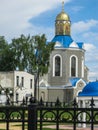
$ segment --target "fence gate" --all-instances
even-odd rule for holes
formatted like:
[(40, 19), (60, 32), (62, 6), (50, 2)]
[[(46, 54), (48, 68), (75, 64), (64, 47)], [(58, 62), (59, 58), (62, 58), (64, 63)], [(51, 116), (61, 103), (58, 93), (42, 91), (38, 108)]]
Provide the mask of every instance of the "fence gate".
[(42, 129), (46, 126), (44, 125), (54, 125), (55, 123), (56, 129), (56, 130), (60, 130), (60, 126), (61, 124), (65, 125), (65, 129), (66, 127), (66, 125), (72, 125), (73, 129), (74, 130), (76, 130), (79, 126), (84, 127), (86, 127), (86, 125), (90, 125), (90, 130), (94, 130), (94, 124), (98, 124), (98, 108), (93, 108), (94, 104), (93, 98), (91, 101), (91, 107), (89, 108), (78, 108), (78, 106), (75, 100), (74, 99), (73, 106), (74, 107), (68, 107), (64, 104), (59, 102), (59, 100), (55, 103), (45, 103), (41, 101), (39, 104), (35, 103), (29, 106), (29, 115), (30, 115), (28, 119), (29, 123), (28, 124), (28, 130), (44, 130)]

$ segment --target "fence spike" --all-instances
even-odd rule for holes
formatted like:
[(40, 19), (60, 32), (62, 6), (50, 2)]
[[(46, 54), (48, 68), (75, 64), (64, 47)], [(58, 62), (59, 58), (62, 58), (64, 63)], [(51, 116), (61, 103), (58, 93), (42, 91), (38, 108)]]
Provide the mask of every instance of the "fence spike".
[(78, 106), (76, 100), (76, 98), (74, 98), (73, 104), (74, 108)]
[(92, 97), (90, 106), (93, 108), (93, 106), (95, 106), (93, 97)]
[(44, 105), (44, 103), (42, 97), (40, 99), (39, 105)]
[(58, 97), (57, 98), (55, 105), (56, 106), (61, 106), (61, 103)]
[(10, 100), (8, 96), (7, 100), (6, 105), (10, 105)]
[(25, 98), (23, 96), (22, 105), (25, 105)]
[(34, 96), (33, 98), (31, 94), (30, 101), (29, 99), (30, 104), (35, 103), (35, 101)]

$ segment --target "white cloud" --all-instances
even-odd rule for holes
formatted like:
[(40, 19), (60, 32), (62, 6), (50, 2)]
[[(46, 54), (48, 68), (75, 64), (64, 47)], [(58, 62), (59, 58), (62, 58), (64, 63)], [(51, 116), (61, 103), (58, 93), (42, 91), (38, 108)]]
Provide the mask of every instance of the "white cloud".
[(83, 6), (74, 6), (70, 9), (72, 9), (72, 11), (77, 12), (84, 8)]
[(84, 49), (89, 52), (93, 52), (91, 51), (97, 48), (92, 44), (88, 43), (87, 43), (84, 44)]
[(97, 24), (98, 26), (98, 21), (93, 19), (85, 21), (80, 21), (76, 23), (73, 23), (72, 26), (72, 31), (76, 30), (75, 31), (75, 33), (83, 33), (90, 30), (91, 28), (96, 26)]
[(89, 71), (89, 76), (90, 80), (96, 80), (97, 77), (98, 79), (98, 49), (95, 45), (94, 47), (94, 44), (86, 43), (84, 46), (84, 47), (86, 51), (85, 55), (86, 63), (87, 67), (88, 65)]
[[(89, 78), (90, 81), (94, 81), (98, 80), (98, 71), (93, 72), (95, 71), (91, 72), (90, 70), (89, 75), (90, 75)], [(97, 69), (98, 69), (98, 68), (97, 67)]]
[[(93, 31), (92, 33), (91, 30), (88, 32), (84, 32), (83, 34), (83, 38), (88, 40), (88, 42), (92, 43), (92, 44), (97, 46), (98, 40), (98, 32)], [(96, 28), (97, 28), (97, 27), (96, 26)]]
[[(85, 56), (86, 62), (90, 63), (91, 61), (91, 64), (95, 64), (93, 63), (98, 64), (98, 51), (97, 47), (92, 44), (88, 43), (85, 43), (84, 46), (85, 51), (86, 49), (86, 54), (85, 52), (86, 56)], [(94, 67), (94, 66), (93, 65), (93, 67)]]
[[(45, 11), (49, 10), (53, 8), (55, 8), (59, 5), (61, 1), (59, 0), (52, 0), (54, 1), (49, 0), (45, 0), (41, 1), (37, 0), (7, 0), (9, 1), (5, 0), (1, 0), (3, 1), (0, 1), (0, 35), (4, 35), (5, 36), (9, 39), (14, 37), (23, 33), (24, 35), (24, 32), (30, 34), (28, 33), (33, 32), (35, 31), (36, 33), (36, 28), (35, 30), (34, 25), (30, 25), (32, 24), (29, 22), (30, 19), (35, 17), (36, 16), (37, 16)], [(71, 1), (69, 0), (65, 0), (65, 3)], [(31, 28), (33, 29), (31, 32)]]

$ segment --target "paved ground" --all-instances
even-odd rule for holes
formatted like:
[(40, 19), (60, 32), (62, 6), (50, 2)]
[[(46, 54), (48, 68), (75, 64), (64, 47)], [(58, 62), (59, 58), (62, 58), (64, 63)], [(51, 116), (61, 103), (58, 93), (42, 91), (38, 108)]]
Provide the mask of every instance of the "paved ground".
[[(10, 123), (10, 130), (22, 130), (22, 127), (18, 126), (21, 124), (19, 123)], [(6, 130), (6, 125), (4, 123), (0, 123), (0, 129), (5, 129)], [(27, 130), (26, 128), (25, 130)]]
[[(66, 130), (73, 130), (73, 127), (72, 126), (64, 125), (60, 125), (60, 127), (59, 128), (63, 130), (63, 129)], [(78, 126), (76, 130), (91, 130), (91, 128), (90, 127), (84, 128), (80, 128)], [(57, 128), (53, 125), (49, 126), (45, 126), (45, 128), (52, 128), (56, 129)], [(95, 126), (94, 130), (98, 130), (98, 127)]]
[[(19, 125), (19, 123), (10, 123), (10, 130), (22, 130), (22, 129)], [(59, 129), (60, 127), (60, 130), (73, 130), (73, 127), (72, 126), (64, 125), (60, 125)], [(78, 126), (76, 130), (91, 130), (91, 128), (90, 127), (84, 128), (80, 128)], [(2, 123), (0, 123), (0, 129), (5, 129), (6, 127), (6, 125)], [(52, 126), (48, 125), (50, 126), (44, 126), (44, 128), (52, 128), (56, 129), (55, 125), (50, 125)], [(94, 130), (98, 130), (98, 126), (96, 126), (95, 125)], [(26, 128), (25, 130), (27, 130)]]

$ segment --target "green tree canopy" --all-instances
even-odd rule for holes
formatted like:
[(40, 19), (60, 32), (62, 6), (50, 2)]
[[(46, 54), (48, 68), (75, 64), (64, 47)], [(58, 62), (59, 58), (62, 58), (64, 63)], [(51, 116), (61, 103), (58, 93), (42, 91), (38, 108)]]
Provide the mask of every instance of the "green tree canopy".
[(48, 43), (47, 45), (47, 41), (46, 38), (44, 34), (43, 35), (29, 36), (31, 35), (25, 36), (23, 34), (18, 38), (14, 38), (10, 44), (8, 44), (4, 38), (5, 37), (0, 37), (0, 67), (0, 71), (6, 71), (17, 70), (17, 69), (21, 71), (26, 71), (30, 73), (32, 73), (38, 70), (39, 70), (39, 74), (43, 75), (44, 74), (48, 72), (49, 60), (50, 54), (54, 47), (54, 43)]
[(14, 58), (12, 53), (10, 49), (10, 47), (8, 43), (5, 39), (4, 36), (0, 36), (0, 71), (8, 71), (13, 70), (16, 68), (14, 67), (13, 69), (13, 64)]

